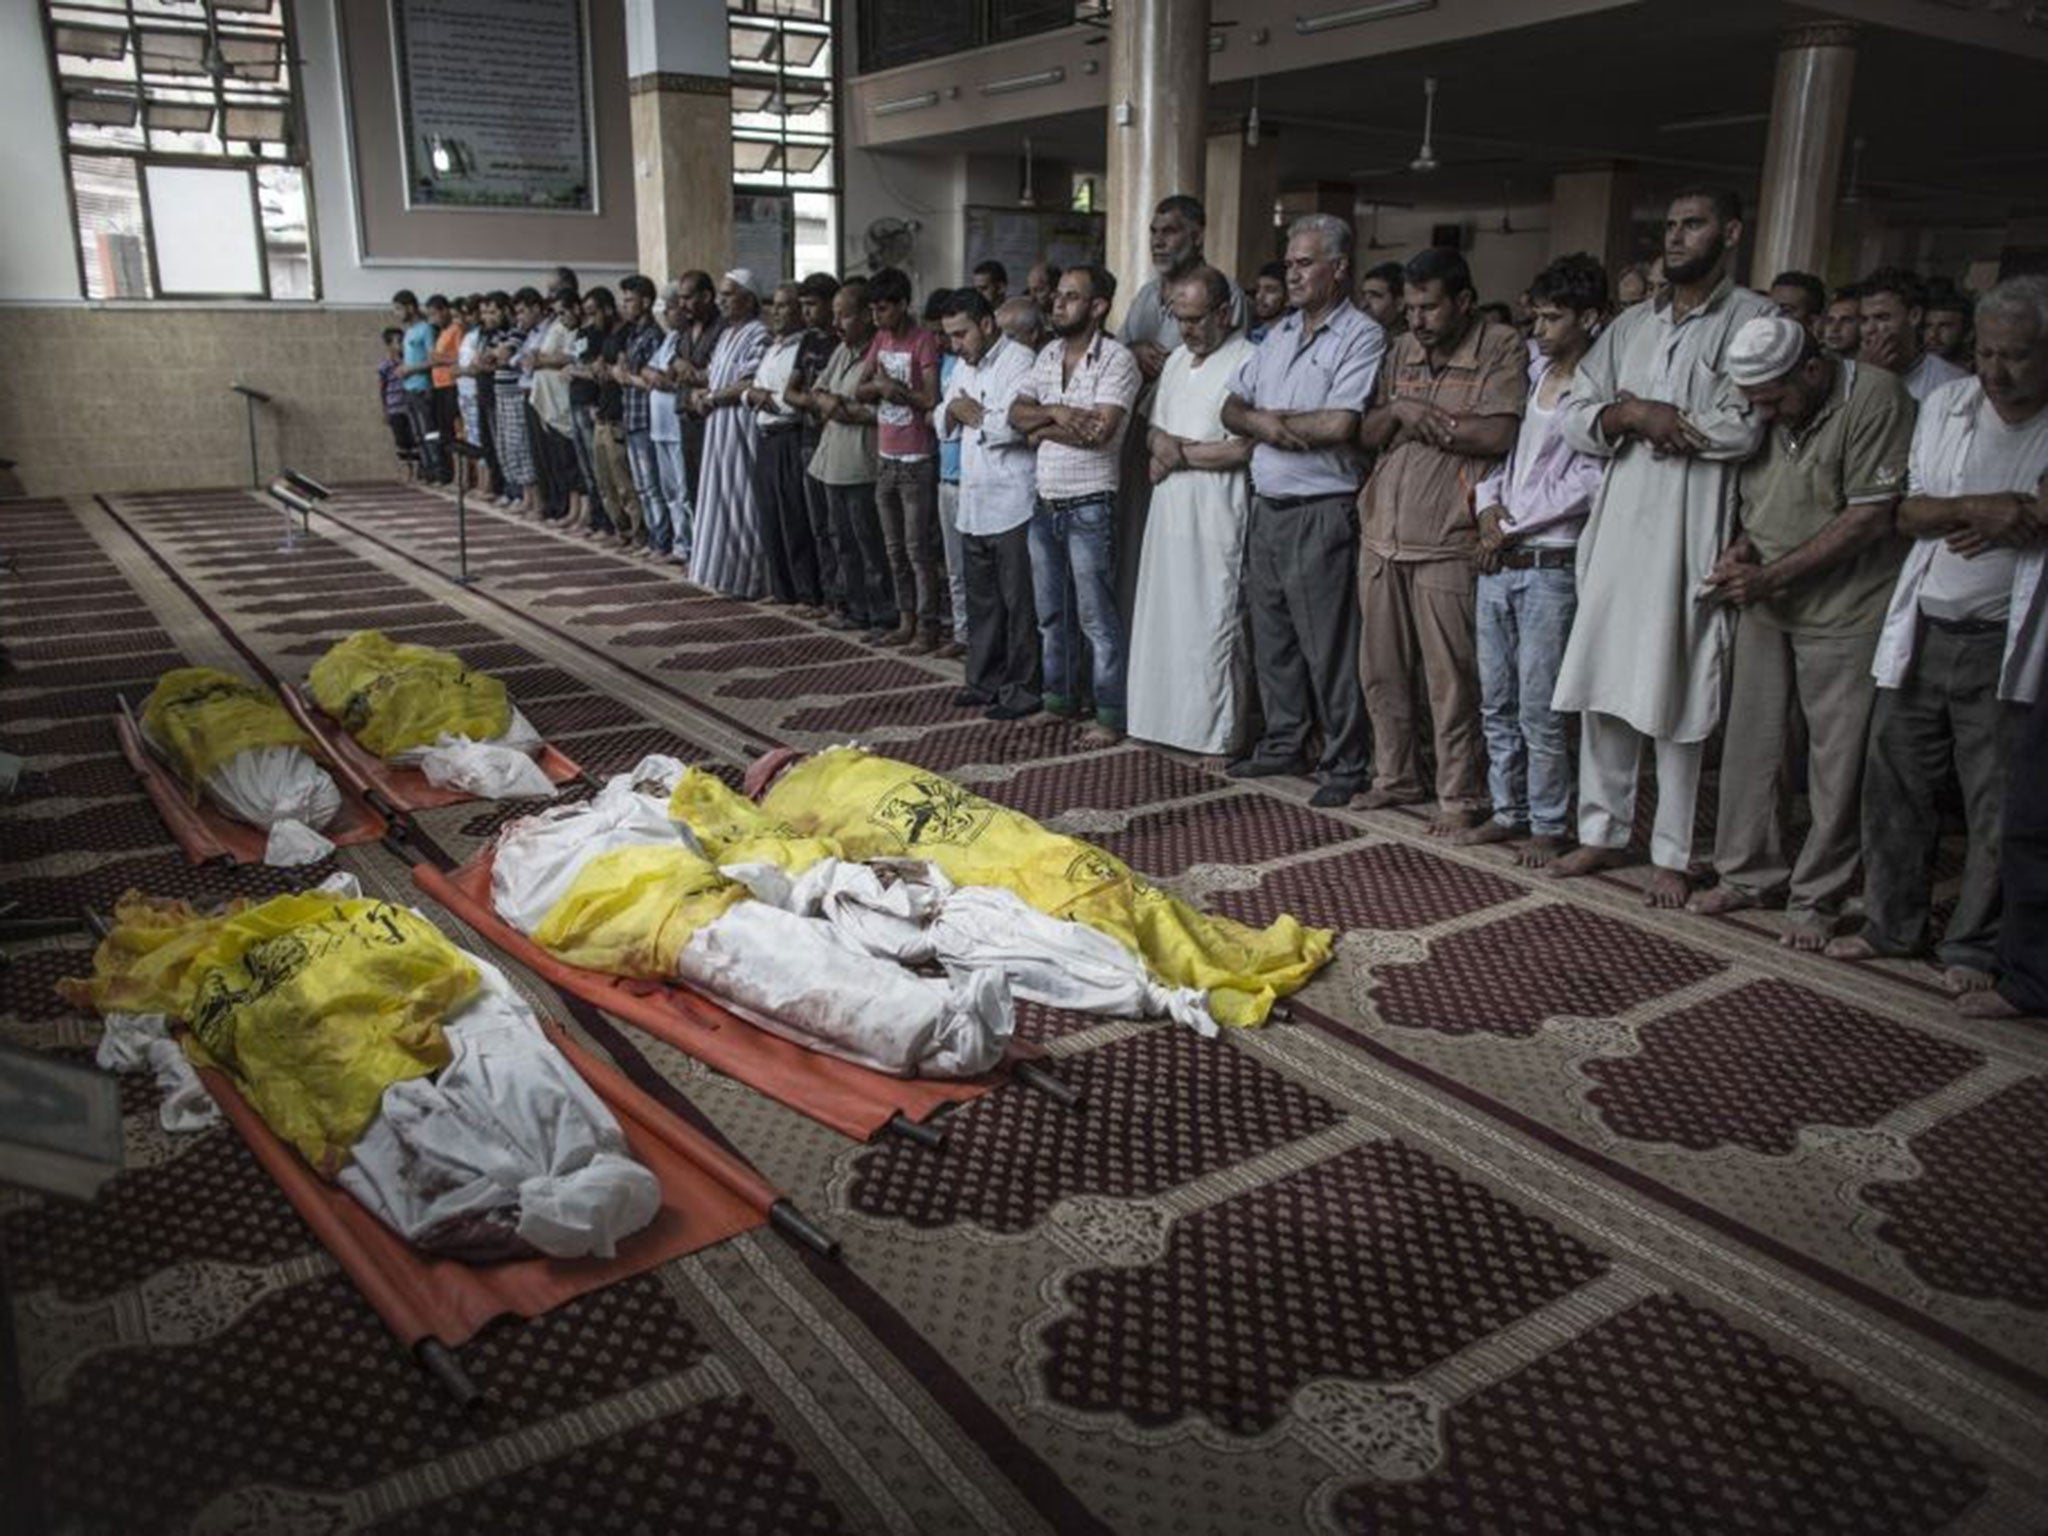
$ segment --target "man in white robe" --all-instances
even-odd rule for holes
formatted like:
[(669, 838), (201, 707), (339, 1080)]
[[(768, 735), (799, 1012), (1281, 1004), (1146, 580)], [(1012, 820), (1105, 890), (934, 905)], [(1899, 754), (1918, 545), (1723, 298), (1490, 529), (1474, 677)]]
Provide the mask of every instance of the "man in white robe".
[(1643, 741), (1654, 747), (1658, 790), (1646, 903), (1676, 909), (1687, 900), (1698, 782), (1706, 742), (1718, 721), (1732, 623), (1704, 583), (1733, 533), (1737, 466), (1757, 449), (1764, 429), (1722, 367), (1729, 341), (1748, 319), (1777, 312), (1770, 299), (1734, 284), (1728, 270), (1742, 234), (1739, 200), (1723, 190), (1682, 191), (1669, 204), (1665, 229), (1666, 295), (1622, 312), (1581, 364), (1574, 386), (1560, 406), (1563, 437), (1571, 447), (1612, 461), (1578, 547), (1579, 604), (1552, 707), (1583, 712), (1580, 765), (1579, 849), (1547, 866), (1558, 878), (1587, 874), (1627, 862)]
[(1236, 371), (1253, 349), (1233, 320), (1232, 286), (1220, 271), (1202, 265), (1172, 284), (1166, 297), (1183, 345), (1168, 354), (1159, 376), (1147, 446), (1153, 499), (1136, 592), (1127, 706), (1129, 735), (1196, 753), (1220, 756), (1240, 749), (1247, 678), (1240, 596), (1244, 543), (1251, 501), (1247, 472), (1253, 443), (1229, 433), (1220, 417)]

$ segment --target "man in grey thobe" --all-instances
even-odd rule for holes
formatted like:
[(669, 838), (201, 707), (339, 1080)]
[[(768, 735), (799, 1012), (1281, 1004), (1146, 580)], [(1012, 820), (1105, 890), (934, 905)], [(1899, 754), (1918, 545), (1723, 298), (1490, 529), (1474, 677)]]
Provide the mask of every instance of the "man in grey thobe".
[(1626, 863), (1644, 738), (1654, 746), (1658, 786), (1647, 903), (1678, 908), (1687, 898), (1698, 782), (1705, 745), (1718, 720), (1731, 617), (1704, 586), (1734, 528), (1736, 467), (1757, 448), (1763, 429), (1722, 367), (1729, 340), (1747, 319), (1776, 313), (1768, 298), (1734, 285), (1727, 271), (1741, 236), (1740, 205), (1732, 193), (1703, 190), (1678, 194), (1667, 211), (1664, 261), (1669, 293), (1623, 312), (1587, 355), (1559, 412), (1568, 445), (1612, 460), (1577, 550), (1579, 608), (1562, 663), (1553, 707), (1582, 712), (1579, 849), (1548, 866), (1560, 878)]

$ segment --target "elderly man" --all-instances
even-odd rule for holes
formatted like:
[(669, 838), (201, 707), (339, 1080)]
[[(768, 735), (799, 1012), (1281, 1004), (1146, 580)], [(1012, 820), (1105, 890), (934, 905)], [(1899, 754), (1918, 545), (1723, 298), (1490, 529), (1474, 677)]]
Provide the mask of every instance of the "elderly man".
[(774, 289), (764, 315), (770, 338), (742, 403), (755, 412), (758, 440), (755, 468), (755, 495), (760, 517), (771, 601), (795, 606), (800, 618), (825, 618), (820, 554), (812, 533), (805, 485), (802, 414), (786, 397), (798, 375), (814, 373), (822, 364), (823, 337), (804, 326), (798, 285), (785, 281)]
[(729, 596), (751, 599), (759, 597), (767, 583), (762, 511), (755, 493), (755, 462), (758, 452), (757, 417), (744, 401), (771, 338), (759, 316), (760, 302), (753, 272), (743, 268), (727, 272), (716, 289), (724, 326), (710, 361), (706, 384), (692, 393), (688, 406), (706, 422), (691, 574), (699, 584)]
[(1008, 300), (995, 311), (995, 320), (1001, 332), (1036, 357), (1049, 338), (1044, 314), (1036, 302), (1027, 296)]
[(1861, 349), (1861, 290), (1855, 285), (1849, 285), (1836, 290), (1823, 313), (1818, 335), (1823, 351), (1837, 359), (1857, 359)]
[(1125, 637), (1116, 602), (1115, 510), (1121, 443), (1142, 380), (1131, 353), (1103, 331), (1116, 289), (1114, 277), (1098, 265), (1070, 266), (1061, 274), (1053, 315), (1054, 340), (1042, 350), (1010, 409), (1010, 422), (1038, 451), (1031, 553), (1048, 711), (1058, 714), (1079, 714), (1082, 671), (1076, 631), (1088, 641), (1097, 720), (1085, 735), (1095, 743), (1121, 739), (1125, 721)]
[[(1937, 388), (1922, 404), (1897, 526), (1915, 538), (1892, 595), (1874, 662), (1878, 698), (1865, 771), (1864, 821), (1866, 929), (1828, 945), (1828, 954), (1847, 959), (1912, 954), (1926, 947), (1930, 914), (1929, 872), (1938, 840), (1937, 786), (1951, 766), (1963, 787), (1968, 849), (1957, 904), (1936, 951), (1948, 986), (1959, 994), (1991, 986), (1996, 978), (2000, 914), (1999, 849), (2013, 704), (2033, 705), (2041, 698), (2048, 662), (2048, 595), (2042, 577), (2048, 542), (2040, 495), (2048, 469), (2048, 277), (2007, 279), (1983, 298), (1976, 311), (1976, 374)], [(2032, 761), (2022, 771), (2036, 781), (2043, 769)]]
[(1915, 402), (1925, 401), (1934, 389), (1965, 376), (1964, 369), (1924, 349), (1922, 330), (1925, 306), (1925, 286), (1916, 274), (1901, 268), (1883, 268), (1864, 279), (1860, 286), (1861, 359), (1867, 364), (1898, 374)]
[(1254, 444), (1224, 428), (1221, 414), (1237, 371), (1253, 355), (1252, 345), (1231, 322), (1231, 282), (1213, 267), (1198, 267), (1172, 286), (1168, 299), (1184, 344), (1169, 355), (1158, 382), (1148, 440), (1148, 475), (1153, 487), (1151, 520), (1136, 591), (1129, 687), (1130, 735), (1203, 755), (1226, 754), (1242, 746), (1244, 678), (1240, 585), (1250, 495), (1245, 474)]
[(1427, 800), (1416, 699), (1418, 675), (1426, 692), (1435, 752), (1435, 835), (1449, 835), (1472, 827), (1486, 817), (1485, 760), (1479, 717), (1475, 597), (1477, 532), (1471, 492), (1514, 446), (1528, 391), (1526, 346), (1515, 326), (1477, 315), (1468, 265), (1458, 252), (1439, 248), (1421, 252), (1406, 265), (1404, 290), (1409, 331), (1395, 341), (1360, 430), (1361, 446), (1380, 455), (1360, 498), (1359, 604), (1363, 619), (1362, 677), (1375, 748), (1374, 784), (1363, 803), (1372, 810)]
[(999, 331), (992, 311), (979, 294), (966, 289), (949, 296), (941, 321), (956, 365), (939, 409), (942, 436), (959, 442), (961, 458), (959, 518), (967, 605), (965, 685), (954, 698), (960, 707), (980, 707), (989, 720), (1015, 720), (1038, 713), (1043, 699), (1030, 541), (1035, 499), (1035, 461), (1026, 436), (1010, 424), (1010, 408), (1033, 374), (1035, 355)]
[(1374, 390), (1385, 347), (1384, 331), (1350, 304), (1351, 227), (1331, 215), (1298, 218), (1290, 229), (1285, 259), (1290, 310), (1235, 374), (1220, 420), (1229, 432), (1253, 440), (1251, 475), (1253, 493), (1244, 570), (1256, 679), (1266, 728), (1260, 741), (1226, 770), (1235, 778), (1301, 773), (1311, 725), (1319, 725), (1324, 739), (1313, 805), (1344, 806), (1363, 786), (1366, 775), (1366, 720), (1357, 675), (1359, 624), (1355, 585), (1357, 538), (1355, 499), (1361, 476), (1353, 442)]
[(1579, 876), (1627, 862), (1643, 743), (1654, 746), (1658, 791), (1646, 903), (1680, 908), (1688, 897), (1698, 783), (1706, 743), (1719, 719), (1722, 670), (1730, 637), (1730, 610), (1709, 601), (1703, 586), (1732, 534), (1736, 466), (1754, 452), (1763, 428), (1723, 369), (1728, 342), (1745, 321), (1775, 311), (1768, 298), (1735, 285), (1728, 270), (1742, 235), (1739, 200), (1730, 192), (1706, 188), (1681, 191), (1669, 204), (1665, 226), (1665, 295), (1622, 312), (1589, 352), (1563, 405), (1566, 442), (1612, 461), (1578, 547), (1579, 604), (1552, 706), (1582, 712), (1579, 832), (1582, 846), (1547, 866), (1555, 877)]
[(1138, 290), (1129, 303), (1119, 339), (1130, 349), (1148, 385), (1157, 380), (1169, 354), (1181, 344), (1181, 333), (1169, 309), (1169, 291), (1186, 275), (1202, 264), (1206, 214), (1201, 201), (1191, 196), (1177, 193), (1158, 202), (1149, 226), (1150, 255), (1155, 275)]
[(1049, 324), (1053, 309), (1053, 301), (1062, 272), (1058, 264), (1042, 260), (1032, 266), (1027, 274), (1025, 295), (1036, 305), (1041, 315)]
[[(1858, 870), (1863, 751), (1875, 696), (1869, 666), (1903, 551), (1891, 526), (1904, 485), (1915, 410), (1896, 375), (1825, 356), (1807, 327), (1790, 317), (1752, 319), (1737, 332), (1727, 354), (1727, 372), (1766, 429), (1765, 443), (1738, 475), (1739, 531), (1709, 577), (1716, 598), (1738, 610), (1713, 857), (1720, 884), (1691, 898), (1689, 910), (1710, 916), (1786, 899), (1791, 920), (1781, 942), (1810, 952), (1824, 947)], [(1789, 796), (1787, 749), (1795, 708), (1806, 723), (1811, 827), (1794, 861), (1786, 857), (1784, 812)]]

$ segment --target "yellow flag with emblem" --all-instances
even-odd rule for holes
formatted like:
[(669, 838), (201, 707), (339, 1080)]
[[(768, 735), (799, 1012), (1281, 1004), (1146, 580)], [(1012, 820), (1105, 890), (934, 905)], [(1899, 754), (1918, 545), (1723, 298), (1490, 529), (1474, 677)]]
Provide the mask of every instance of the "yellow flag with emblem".
[(1264, 1022), (1276, 998), (1300, 989), (1331, 957), (1333, 934), (1284, 915), (1262, 930), (1199, 910), (1148, 882), (1110, 854), (1082, 840), (1054, 832), (935, 773), (853, 748), (835, 748), (800, 761), (774, 782), (759, 806), (769, 822), (835, 841), (849, 858), (914, 857), (933, 862), (956, 884), (1001, 886), (1049, 916), (1076, 921), (1116, 938), (1139, 956), (1166, 983), (1206, 990), (1213, 1016), (1222, 1024), (1249, 1025)]
[(154, 901), (132, 893), (116, 907), (114, 927), (95, 952), (93, 976), (60, 986), (67, 999), (102, 1011), (160, 1012), (188, 1026), (183, 1045), (194, 1061), (224, 1070), (270, 1127), (328, 1177), (344, 1166), (391, 1084), (438, 1071), (451, 1059), (442, 1021), (477, 991), (479, 972), (435, 927), (408, 909), (373, 900), (307, 891), (205, 917), (183, 902)]
[(166, 756), (196, 802), (203, 784), (215, 771), (241, 752), (268, 747), (296, 747), (310, 751), (314, 744), (273, 693), (226, 672), (206, 667), (175, 668), (161, 676), (142, 706), (141, 721), (145, 736)]
[(749, 895), (745, 887), (722, 876), (712, 862), (678, 843), (623, 846), (595, 855), (579, 869), (564, 894), (551, 906), (531, 936), (540, 946), (565, 962), (613, 975), (656, 980), (673, 980), (681, 951), (695, 932)]
[(771, 864), (795, 876), (823, 858), (841, 856), (842, 849), (832, 839), (804, 835), (768, 815), (759, 806), (704, 769), (689, 766), (678, 780), (668, 806), (669, 819), (686, 825), (712, 862), (720, 866), (755, 863)]
[(316, 702), (370, 752), (386, 759), (411, 749), (433, 745), (445, 734), (482, 742), (504, 737), (511, 724), (511, 705), (503, 683), (471, 669), (456, 655), (424, 647), (395, 643), (377, 631), (357, 631), (336, 644), (311, 667), (308, 680)]

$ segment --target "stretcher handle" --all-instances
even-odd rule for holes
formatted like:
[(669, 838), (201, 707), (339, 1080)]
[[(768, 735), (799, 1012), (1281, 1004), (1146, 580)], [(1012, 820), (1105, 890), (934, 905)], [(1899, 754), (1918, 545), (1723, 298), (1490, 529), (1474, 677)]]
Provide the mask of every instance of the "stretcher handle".
[(911, 1120), (899, 1110), (886, 1122), (885, 1129), (923, 1147), (936, 1150), (943, 1146), (946, 1132), (941, 1128), (923, 1124)]
[(816, 1225), (789, 1200), (784, 1198), (776, 1201), (768, 1210), (770, 1224), (789, 1237), (827, 1258), (838, 1258), (840, 1253), (840, 1243), (832, 1235)]
[(107, 939), (111, 931), (111, 925), (89, 905), (80, 908), (81, 920), (89, 931), (99, 940)]
[(421, 1339), (414, 1349), (415, 1359), (424, 1371), (453, 1398), (457, 1407), (465, 1411), (472, 1410), (485, 1396), (462, 1367), (454, 1352), (436, 1338)]
[(1079, 1110), (1086, 1103), (1083, 1093), (1034, 1062), (1018, 1061), (1012, 1065), (1013, 1074), (1022, 1082), (1044, 1093), (1066, 1109)]

